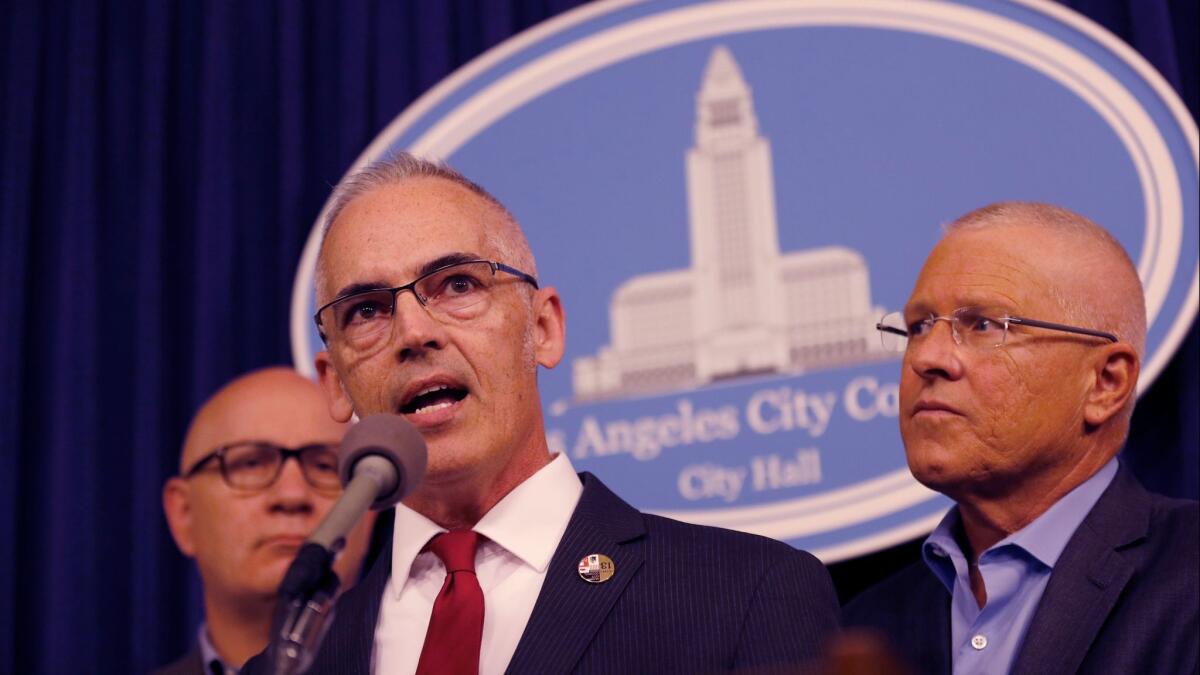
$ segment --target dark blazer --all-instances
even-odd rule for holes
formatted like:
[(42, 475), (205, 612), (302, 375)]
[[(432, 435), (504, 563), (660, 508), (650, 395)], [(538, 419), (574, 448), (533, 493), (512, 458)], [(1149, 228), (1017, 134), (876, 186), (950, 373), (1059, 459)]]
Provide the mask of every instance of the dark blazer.
[[(827, 571), (813, 556), (771, 539), (721, 529), (697, 526), (639, 512), (612, 493), (593, 475), (582, 473), (584, 492), (549, 566), (546, 579), (507, 671), (514, 674), (605, 673), (703, 673), (800, 663), (818, 657), (826, 639), (838, 629), (837, 600)], [(363, 581), (340, 598), (334, 620), (310, 673), (368, 674), (377, 618), (391, 563), (390, 546)], [(580, 578), (577, 565), (584, 555), (601, 552), (613, 560), (616, 574), (607, 582), (591, 585)], [(260, 654), (244, 673), (265, 672)]]
[(191, 650), (177, 660), (153, 672), (152, 675), (211, 675), (205, 671), (199, 644), (193, 643)]
[[(1015, 660), (1013, 673), (1200, 673), (1200, 505), (1196, 501), (1173, 500), (1147, 492), (1123, 466), (1071, 538), (1055, 566)], [(878, 628), (923, 673), (950, 673), (950, 594), (921, 560), (850, 601), (844, 612), (844, 625)]]

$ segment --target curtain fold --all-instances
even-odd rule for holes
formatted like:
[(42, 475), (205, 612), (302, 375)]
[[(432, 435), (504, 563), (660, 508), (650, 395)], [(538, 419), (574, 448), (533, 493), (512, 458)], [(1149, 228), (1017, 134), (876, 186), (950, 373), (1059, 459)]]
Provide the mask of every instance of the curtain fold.
[[(157, 0), (47, 0), (9, 3), (0, 11), (0, 339), (0, 673), (143, 672), (185, 651), (202, 610), (197, 575), (171, 542), (161, 511), (161, 482), (176, 470), (180, 443), (192, 411), (224, 382), (251, 368), (290, 361), (289, 305), (295, 265), (310, 227), (329, 191), (369, 142), (409, 103), (460, 66), (511, 35), (576, 5), (579, 0), (388, 0), (163, 3)], [(1144, 481), (1161, 491), (1196, 498), (1200, 473), (1196, 418), (1199, 342), (1196, 328), (1139, 407), (1126, 457)], [(1092, 0), (1068, 3), (1131, 43), (1180, 91), (1194, 117), (1197, 113), (1196, 2)]]

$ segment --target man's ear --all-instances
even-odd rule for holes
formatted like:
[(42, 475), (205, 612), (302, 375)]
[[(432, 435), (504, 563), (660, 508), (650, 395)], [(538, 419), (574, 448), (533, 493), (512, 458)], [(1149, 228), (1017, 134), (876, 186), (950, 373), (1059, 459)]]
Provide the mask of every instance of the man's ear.
[(1084, 414), (1085, 422), (1091, 426), (1100, 426), (1107, 422), (1125, 407), (1132, 397), (1136, 396), (1137, 382), (1140, 370), (1140, 361), (1134, 349), (1126, 343), (1116, 343), (1103, 347), (1095, 362), (1094, 379), (1092, 387), (1085, 401)]
[(164, 513), (172, 536), (181, 552), (188, 557), (195, 557), (195, 547), (192, 532), (192, 512), (188, 482), (181, 477), (172, 477), (164, 484), (162, 497)]
[(540, 289), (535, 292), (533, 307), (534, 317), (534, 332), (535, 354), (537, 363), (547, 368), (553, 368), (561, 361), (565, 350), (565, 316), (560, 297), (555, 288), (549, 287)]
[(344, 388), (327, 350), (322, 350), (315, 355), (315, 365), (321, 386), (326, 395), (331, 415), (336, 421), (344, 423), (349, 421), (353, 412), (353, 403)]

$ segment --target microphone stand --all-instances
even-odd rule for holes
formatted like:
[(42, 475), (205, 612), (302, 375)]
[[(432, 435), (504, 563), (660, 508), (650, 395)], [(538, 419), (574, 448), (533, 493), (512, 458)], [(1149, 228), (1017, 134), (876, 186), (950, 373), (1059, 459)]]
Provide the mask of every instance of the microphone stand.
[(347, 483), (343, 494), (299, 551), (281, 583), (267, 660), (275, 675), (294, 675), (305, 672), (310, 667), (333, 616), (333, 606), (340, 580), (332, 569), (332, 563), (345, 544), (345, 536), (379, 496), (394, 491), (398, 481), (396, 469), (391, 461), (377, 455), (369, 455), (359, 459), (353, 468), (353, 478)]
[(340, 580), (331, 568), (335, 554), (316, 543), (306, 543), (301, 549), (282, 582), (272, 630), (273, 637), (268, 649), (267, 659), (274, 675), (294, 675), (306, 672), (311, 665), (334, 615), (334, 603)]

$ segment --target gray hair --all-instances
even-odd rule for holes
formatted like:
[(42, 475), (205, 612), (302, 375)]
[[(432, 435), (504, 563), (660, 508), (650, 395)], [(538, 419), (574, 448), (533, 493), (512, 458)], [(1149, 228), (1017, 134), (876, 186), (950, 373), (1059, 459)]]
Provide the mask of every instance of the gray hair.
[[(513, 215), (500, 201), (482, 187), (444, 163), (419, 157), (407, 152), (396, 151), (346, 175), (333, 190), (322, 226), (322, 254), (330, 229), (347, 206), (356, 199), (374, 190), (417, 178), (437, 178), (457, 184), (485, 200), (499, 212), (500, 218), (489, 226), (486, 235), (487, 243), (498, 252), (501, 261), (537, 277), (536, 263), (527, 239)], [(316, 268), (316, 284), (318, 289), (322, 287), (324, 277), (323, 256), (319, 254)]]
[(1055, 298), (1070, 320), (1084, 326), (1110, 331), (1135, 348), (1140, 358), (1144, 352), (1146, 329), (1146, 313), (1143, 289), (1135, 266), (1123, 246), (1105, 229), (1083, 215), (1062, 207), (1038, 202), (1011, 201), (996, 203), (971, 211), (945, 227), (947, 236), (956, 232), (974, 231), (1008, 225), (1043, 227), (1078, 239), (1085, 248), (1080, 248), (1081, 255), (1099, 255), (1106, 259), (1105, 275), (1112, 282), (1110, 288), (1121, 292), (1110, 294), (1099, 292), (1084, 294), (1067, 294), (1059, 287), (1052, 288)]

